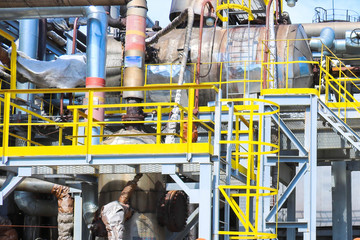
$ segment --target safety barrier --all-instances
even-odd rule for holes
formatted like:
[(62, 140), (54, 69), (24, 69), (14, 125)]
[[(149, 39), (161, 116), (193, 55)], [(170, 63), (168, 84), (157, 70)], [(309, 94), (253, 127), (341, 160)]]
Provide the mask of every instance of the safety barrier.
[[(1, 36), (10, 42), (11, 50), (10, 62), (10, 66), (8, 66), (0, 65), (1, 69), (2, 67), (4, 71), (5, 69), (5, 74), (10, 74), (10, 82), (6, 80), (1, 78), (0, 81), (0, 88), (3, 89), (3, 83), (4, 83), (8, 86), (5, 88), (16, 89), (16, 64), (17, 52), (17, 48), (15, 42), (15, 38), (13, 37), (9, 34), (2, 30), (0, 30), (0, 36)], [(15, 97), (13, 94), (12, 97)]]
[[(126, 88), (122, 87), (112, 88), (93, 89), (89, 88), (85, 89), (78, 88), (74, 89), (44, 89), (22, 90), (1, 90), (0, 94), (5, 97), (0, 99), (1, 119), (0, 128), (2, 140), (1, 150), (4, 157), (19, 156), (50, 156), (96, 154), (135, 154), (139, 153), (138, 145), (96, 145), (92, 143), (93, 139), (99, 138), (101, 143), (105, 137), (139, 137), (143, 136), (153, 138), (153, 143), (142, 146), (142, 154), (180, 153), (206, 153), (211, 154), (213, 150), (212, 139), (214, 131), (212, 127), (214, 123), (209, 119), (198, 119), (193, 113), (195, 89), (214, 91), (217, 95), (217, 88), (211, 85), (196, 86), (192, 84), (187, 84), (182, 86), (174, 86), (160, 85), (152, 87)], [(80, 105), (72, 104), (67, 105), (67, 113), (60, 117), (58, 113), (49, 116), (48, 106), (43, 106), (47, 113), (42, 115), (15, 104), (10, 95), (19, 93), (32, 95), (39, 94), (80, 93), (87, 94), (89, 99), (88, 103)], [(120, 94), (125, 91), (135, 90), (144, 91), (149, 90), (154, 91), (175, 90), (180, 89), (186, 91), (189, 97), (186, 107), (173, 103), (162, 102), (127, 104), (98, 104), (94, 92), (116, 93)], [(108, 121), (99, 121), (93, 118), (94, 110), (102, 108), (123, 108), (125, 107), (146, 107), (147, 119), (140, 121), (125, 121), (121, 119), (122, 114), (110, 116)], [(104, 134), (104, 128), (116, 129), (130, 124), (144, 124), (155, 127), (156, 131), (152, 133)], [(169, 133), (164, 133), (163, 128), (170, 122), (176, 122), (180, 127), (179, 133), (175, 133), (176, 143), (164, 145), (162, 138)], [(205, 142), (196, 142), (188, 141), (186, 136), (193, 136), (193, 125), (201, 126), (208, 136)], [(176, 106), (180, 109), (180, 120), (168, 120), (169, 111)], [(15, 139), (24, 141), (23, 146), (15, 146)], [(17, 132), (27, 132), (26, 137)], [(50, 144), (58, 141), (57, 147)], [(23, 114), (13, 114), (20, 110)], [(96, 128), (100, 133), (93, 133)]]
[[(219, 231), (219, 235), (227, 235), (232, 239), (272, 239), (277, 237), (277, 233), (260, 232), (258, 227), (259, 221), (259, 202), (262, 197), (276, 196), (278, 192), (277, 188), (273, 188), (261, 186), (261, 182), (260, 178), (263, 174), (262, 164), (263, 156), (270, 154), (275, 154), (279, 152), (279, 143), (276, 144), (262, 141), (263, 137), (262, 128), (263, 130), (263, 117), (279, 113), (280, 109), (279, 105), (266, 100), (258, 99), (224, 99), (220, 101), (225, 102), (228, 106), (229, 115), (235, 116), (233, 123), (230, 119), (228, 130), (221, 133), (227, 136), (227, 140), (220, 140), (219, 144), (224, 144), (228, 150), (234, 149), (223, 158), (227, 158), (227, 164), (231, 164), (234, 169), (236, 169), (245, 176), (246, 181), (245, 185), (236, 186), (234, 185), (220, 185), (219, 189), (226, 201), (230, 206), (244, 228), (244, 231)], [(272, 111), (268, 112), (259, 107), (265, 104), (271, 107)], [(252, 200), (255, 204), (253, 209), (255, 212), (253, 221), (251, 218), (251, 204)], [(240, 202), (246, 203), (244, 208), (239, 205)], [(255, 132), (255, 121), (258, 122), (257, 129)]]

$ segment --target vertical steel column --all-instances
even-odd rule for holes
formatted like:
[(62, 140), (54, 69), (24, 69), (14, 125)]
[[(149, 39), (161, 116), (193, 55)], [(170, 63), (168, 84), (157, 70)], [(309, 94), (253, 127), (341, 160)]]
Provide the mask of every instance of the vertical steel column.
[(74, 196), (74, 239), (82, 239), (82, 221), (83, 217), (82, 212), (82, 196), (78, 193), (77, 192)]
[[(287, 200), (287, 221), (290, 222), (295, 222), (296, 218), (296, 191), (293, 191), (290, 195)], [(287, 228), (286, 236), (286, 240), (296, 240), (296, 229), (291, 228)], [(291, 177), (292, 180), (295, 176), (296, 169), (294, 169), (294, 173)], [(294, 168), (296, 168), (295, 166)]]
[(342, 239), (352, 240), (352, 222), (351, 189), (351, 172), (346, 169), (347, 165), (345, 161), (333, 161), (332, 164), (331, 169), (333, 181), (332, 194), (332, 239), (335, 240), (344, 240)]
[(205, 164), (200, 164), (200, 177), (199, 190), (200, 198), (199, 205), (199, 238), (207, 239), (211, 240), (211, 219), (212, 221), (211, 214), (211, 203), (212, 187), (211, 189), (212, 181), (212, 166), (209, 162)]
[(308, 228), (304, 232), (304, 240), (316, 240), (316, 189), (317, 167), (317, 122), (318, 108), (317, 97), (314, 95), (310, 95), (310, 106), (306, 108), (305, 117), (305, 147), (309, 153), (309, 161), (307, 164), (307, 170), (304, 176), (304, 186), (306, 186), (304, 190), (304, 217), (308, 224)]
[(220, 163), (221, 147), (219, 143), (221, 139), (221, 122), (222, 106), (221, 101), (222, 91), (220, 88), (217, 96), (215, 108), (215, 118), (214, 123), (215, 121), (214, 140), (214, 154), (218, 158), (213, 159), (214, 165), (214, 172), (212, 190), (213, 188), (213, 207), (212, 212), (213, 210), (212, 219), (213, 228), (212, 239), (215, 240), (219, 240), (218, 230), (219, 232), (219, 219), (220, 217), (219, 212), (220, 208), (219, 205), (220, 193), (218, 187), (220, 184)]
[[(271, 197), (269, 196), (267, 197), (261, 197), (259, 200), (259, 205), (258, 226), (259, 232), (267, 232), (266, 223), (266, 218), (270, 211), (270, 205)], [(260, 176), (260, 186), (271, 187), (271, 166), (267, 163), (267, 159), (266, 155), (261, 155), (261, 164), (260, 168), (262, 169), (262, 173)], [(265, 115), (261, 115), (263, 124), (263, 128), (258, 130), (263, 132), (261, 142), (266, 142), (271, 143), (271, 116)], [(261, 148), (261, 152), (266, 152), (271, 150), (270, 146), (262, 145)], [(261, 113), (265, 112), (265, 108), (264, 103), (260, 103), (259, 112)], [(262, 192), (264, 191), (259, 191)]]
[[(230, 185), (231, 178), (232, 162), (232, 148), (233, 144), (229, 143), (227, 143), (226, 150), (226, 164), (227, 162), (226, 171), (226, 185)], [(228, 114), (228, 122), (227, 137), (227, 141), (232, 141), (233, 139), (233, 132), (234, 106), (234, 102), (228, 102), (228, 105), (227, 103), (229, 109)], [(229, 203), (225, 200), (224, 213), (224, 230), (226, 231), (230, 231), (230, 207)], [(230, 196), (230, 189), (225, 189), (227, 195)], [(225, 235), (224, 238), (225, 240), (229, 239), (229, 235)]]

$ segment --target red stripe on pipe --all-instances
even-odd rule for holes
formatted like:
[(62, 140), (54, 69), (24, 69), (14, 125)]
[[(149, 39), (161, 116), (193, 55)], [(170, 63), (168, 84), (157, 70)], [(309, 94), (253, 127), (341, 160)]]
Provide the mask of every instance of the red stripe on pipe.
[(105, 87), (105, 79), (97, 77), (87, 77), (86, 80), (86, 87), (88, 88)]
[(131, 15), (127, 17), (127, 26), (126, 31), (130, 31), (129, 35), (128, 33), (126, 34), (125, 45), (125, 51), (130, 50), (136, 50), (145, 51), (145, 38), (146, 37), (135, 34), (131, 34), (131, 32), (135, 31), (137, 31), (145, 33), (146, 29), (146, 20), (144, 17), (135, 15)]

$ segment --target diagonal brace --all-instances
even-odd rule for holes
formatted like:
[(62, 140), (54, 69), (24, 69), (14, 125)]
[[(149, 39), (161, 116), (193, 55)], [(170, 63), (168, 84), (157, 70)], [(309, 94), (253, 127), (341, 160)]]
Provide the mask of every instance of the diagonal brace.
[(196, 210), (191, 214), (187, 220), (187, 224), (184, 230), (178, 233), (174, 233), (169, 239), (170, 240), (180, 240), (185, 239), (185, 238), (193, 227), (198, 223), (199, 209), (200, 208), (196, 208)]
[(271, 115), (273, 119), (280, 127), (283, 132), (291, 141), (296, 147), (298, 149), (300, 153), (299, 155), (302, 156), (307, 156), (308, 154), (308, 152), (297, 138), (294, 134), (287, 126), (285, 123), (278, 115), (274, 114), (272, 115)]
[(23, 176), (19, 176), (9, 175), (3, 186), (1, 187), (0, 192), (0, 205), (3, 205), (3, 201), (21, 182), (26, 178)]
[(267, 222), (272, 221), (276, 214), (281, 208), (287, 199), (293, 191), (298, 183), (305, 174), (308, 168), (308, 164), (306, 163), (304, 163), (296, 175), (289, 184), (283, 194), (271, 210), (266, 219)]

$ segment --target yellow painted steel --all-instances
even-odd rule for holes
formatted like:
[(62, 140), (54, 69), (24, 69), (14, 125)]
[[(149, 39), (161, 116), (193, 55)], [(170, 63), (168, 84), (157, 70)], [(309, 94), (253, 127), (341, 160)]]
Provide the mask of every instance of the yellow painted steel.
[[(218, 186), (219, 190), (222, 194), (232, 210), (238, 218), (245, 231), (219, 231), (218, 235), (228, 235), (230, 239), (272, 239), (277, 238), (277, 233), (272, 233), (260, 232), (258, 228), (259, 201), (261, 197), (274, 196), (278, 194), (277, 188), (272, 188), (260, 186), (260, 177), (262, 174), (261, 164), (262, 156), (268, 154), (275, 154), (279, 152), (279, 144), (267, 143), (255, 139), (262, 139), (262, 117), (274, 114), (278, 114), (280, 109), (278, 105), (267, 100), (243, 98), (245, 99), (223, 99), (222, 102), (232, 102), (240, 104), (234, 106), (235, 112), (235, 120), (234, 124), (235, 128), (232, 132), (232, 140), (220, 140), (219, 144), (231, 144), (235, 147), (235, 151), (231, 155), (236, 157), (231, 160), (232, 167), (236, 169), (246, 177), (246, 184), (241, 186), (228, 185)], [(273, 110), (270, 112), (259, 112), (259, 103), (271, 105)], [(253, 222), (250, 218), (251, 212), (250, 204), (252, 200), (256, 201), (255, 208), (255, 218)], [(247, 122), (247, 129), (240, 129), (241, 120), (239, 116), (246, 116)], [(245, 207), (243, 210), (238, 204), (241, 197), (245, 202)], [(240, 140), (240, 134), (247, 134), (247, 140)], [(255, 131), (254, 121), (258, 121), (258, 131)], [(227, 131), (222, 131), (221, 134), (227, 134)], [(264, 147), (266, 147), (271, 150), (265, 150)], [(258, 166), (255, 172), (255, 164)], [(256, 120), (255, 116), (259, 117)], [(242, 162), (246, 164), (245, 166)]]
[[(92, 139), (96, 137), (101, 139), (105, 137), (114, 137), (121, 136), (125, 137), (138, 136), (156, 136), (156, 144), (145, 144), (142, 148), (141, 154), (183, 154), (190, 153), (213, 154), (212, 138), (214, 134), (213, 121), (204, 119), (199, 119), (193, 115), (193, 109), (195, 89), (210, 89), (217, 93), (218, 89), (212, 85), (200, 85), (188, 84), (181, 86), (176, 86), (162, 85), (141, 87), (140, 90), (157, 91), (181, 89), (187, 90), (190, 96), (188, 107), (184, 107), (178, 104), (172, 103), (150, 103), (128, 104), (109, 104), (95, 105), (93, 101), (94, 92), (104, 91), (107, 92), (122, 92), (136, 88), (124, 88), (120, 87), (116, 88), (90, 89), (40, 89), (20, 90), (0, 90), (5, 97), (0, 99), (0, 103), (4, 104), (4, 110), (1, 115), (5, 122), (0, 125), (0, 132), (3, 132), (3, 143), (1, 149), (4, 157), (15, 156), (35, 156), (80, 155), (94, 155), (99, 154), (103, 155), (112, 154), (139, 154), (139, 150), (138, 145), (105, 146), (92, 144)], [(72, 117), (69, 118), (67, 122), (62, 122), (54, 121), (52, 114), (46, 117), (31, 111), (11, 102), (10, 98), (11, 94), (25, 93), (28, 94), (36, 94), (40, 92), (51, 94), (59, 93), (59, 90), (62, 92), (83, 92), (87, 94), (89, 99), (86, 105), (72, 105), (68, 106)], [(156, 110), (153, 113), (156, 119), (152, 120), (136, 121), (100, 121), (93, 119), (93, 112), (94, 108), (123, 108), (132, 106), (141, 107), (147, 107), (151, 110)], [(180, 129), (184, 130), (184, 124), (188, 124), (188, 130), (187, 135), (191, 138), (193, 124), (202, 125), (205, 130), (208, 131), (208, 142), (204, 143), (194, 143), (184, 137), (183, 132), (173, 134), (179, 139), (179, 143), (167, 145), (162, 142), (162, 137), (170, 134), (163, 133), (161, 129), (167, 122), (175, 122), (180, 125)], [(134, 123), (144, 123), (153, 125), (157, 129), (157, 133), (150, 133), (127, 135), (122, 134), (104, 135), (104, 128), (113, 125), (125, 125)], [(59, 146), (43, 146), (31, 140), (31, 128), (52, 127), (57, 130)], [(15, 111), (17, 109), (24, 111), (28, 117), (28, 121), (11, 123), (10, 118), (11, 110)], [(172, 121), (168, 120), (162, 117), (169, 114), (169, 109), (176, 106), (179, 106), (181, 119)], [(28, 131), (27, 138), (21, 137), (11, 132), (17, 126), (27, 127)], [(9, 146), (9, 136), (21, 139), (27, 142), (27, 146)], [(95, 126), (102, 129), (99, 135), (93, 135), (92, 130)], [(202, 107), (199, 111), (205, 111), (214, 112), (214, 107)], [(79, 135), (79, 127), (85, 127), (85, 133), (83, 136)], [(71, 131), (64, 131), (68, 129)]]
[[(0, 30), (0, 35), (11, 42), (11, 47), (10, 64), (9, 68), (2, 66), (5, 69), (10, 71), (10, 89), (16, 89), (16, 67), (17, 51), (17, 47), (15, 43), (15, 38), (13, 37), (9, 34), (2, 30)], [(15, 96), (13, 93), (10, 97), (15, 98)]]
[(220, 20), (224, 22), (227, 22), (228, 20), (228, 16), (224, 17), (221, 13), (222, 9), (223, 10), (237, 9), (245, 12), (248, 13), (249, 19), (250, 21), (254, 20), (254, 15), (252, 14), (251, 7), (251, 0), (248, 1), (249, 5), (250, 6), (245, 6), (244, 1), (242, 1), (242, 4), (236, 4), (230, 3), (230, 0), (226, 0), (228, 1), (217, 1), (216, 13)]

